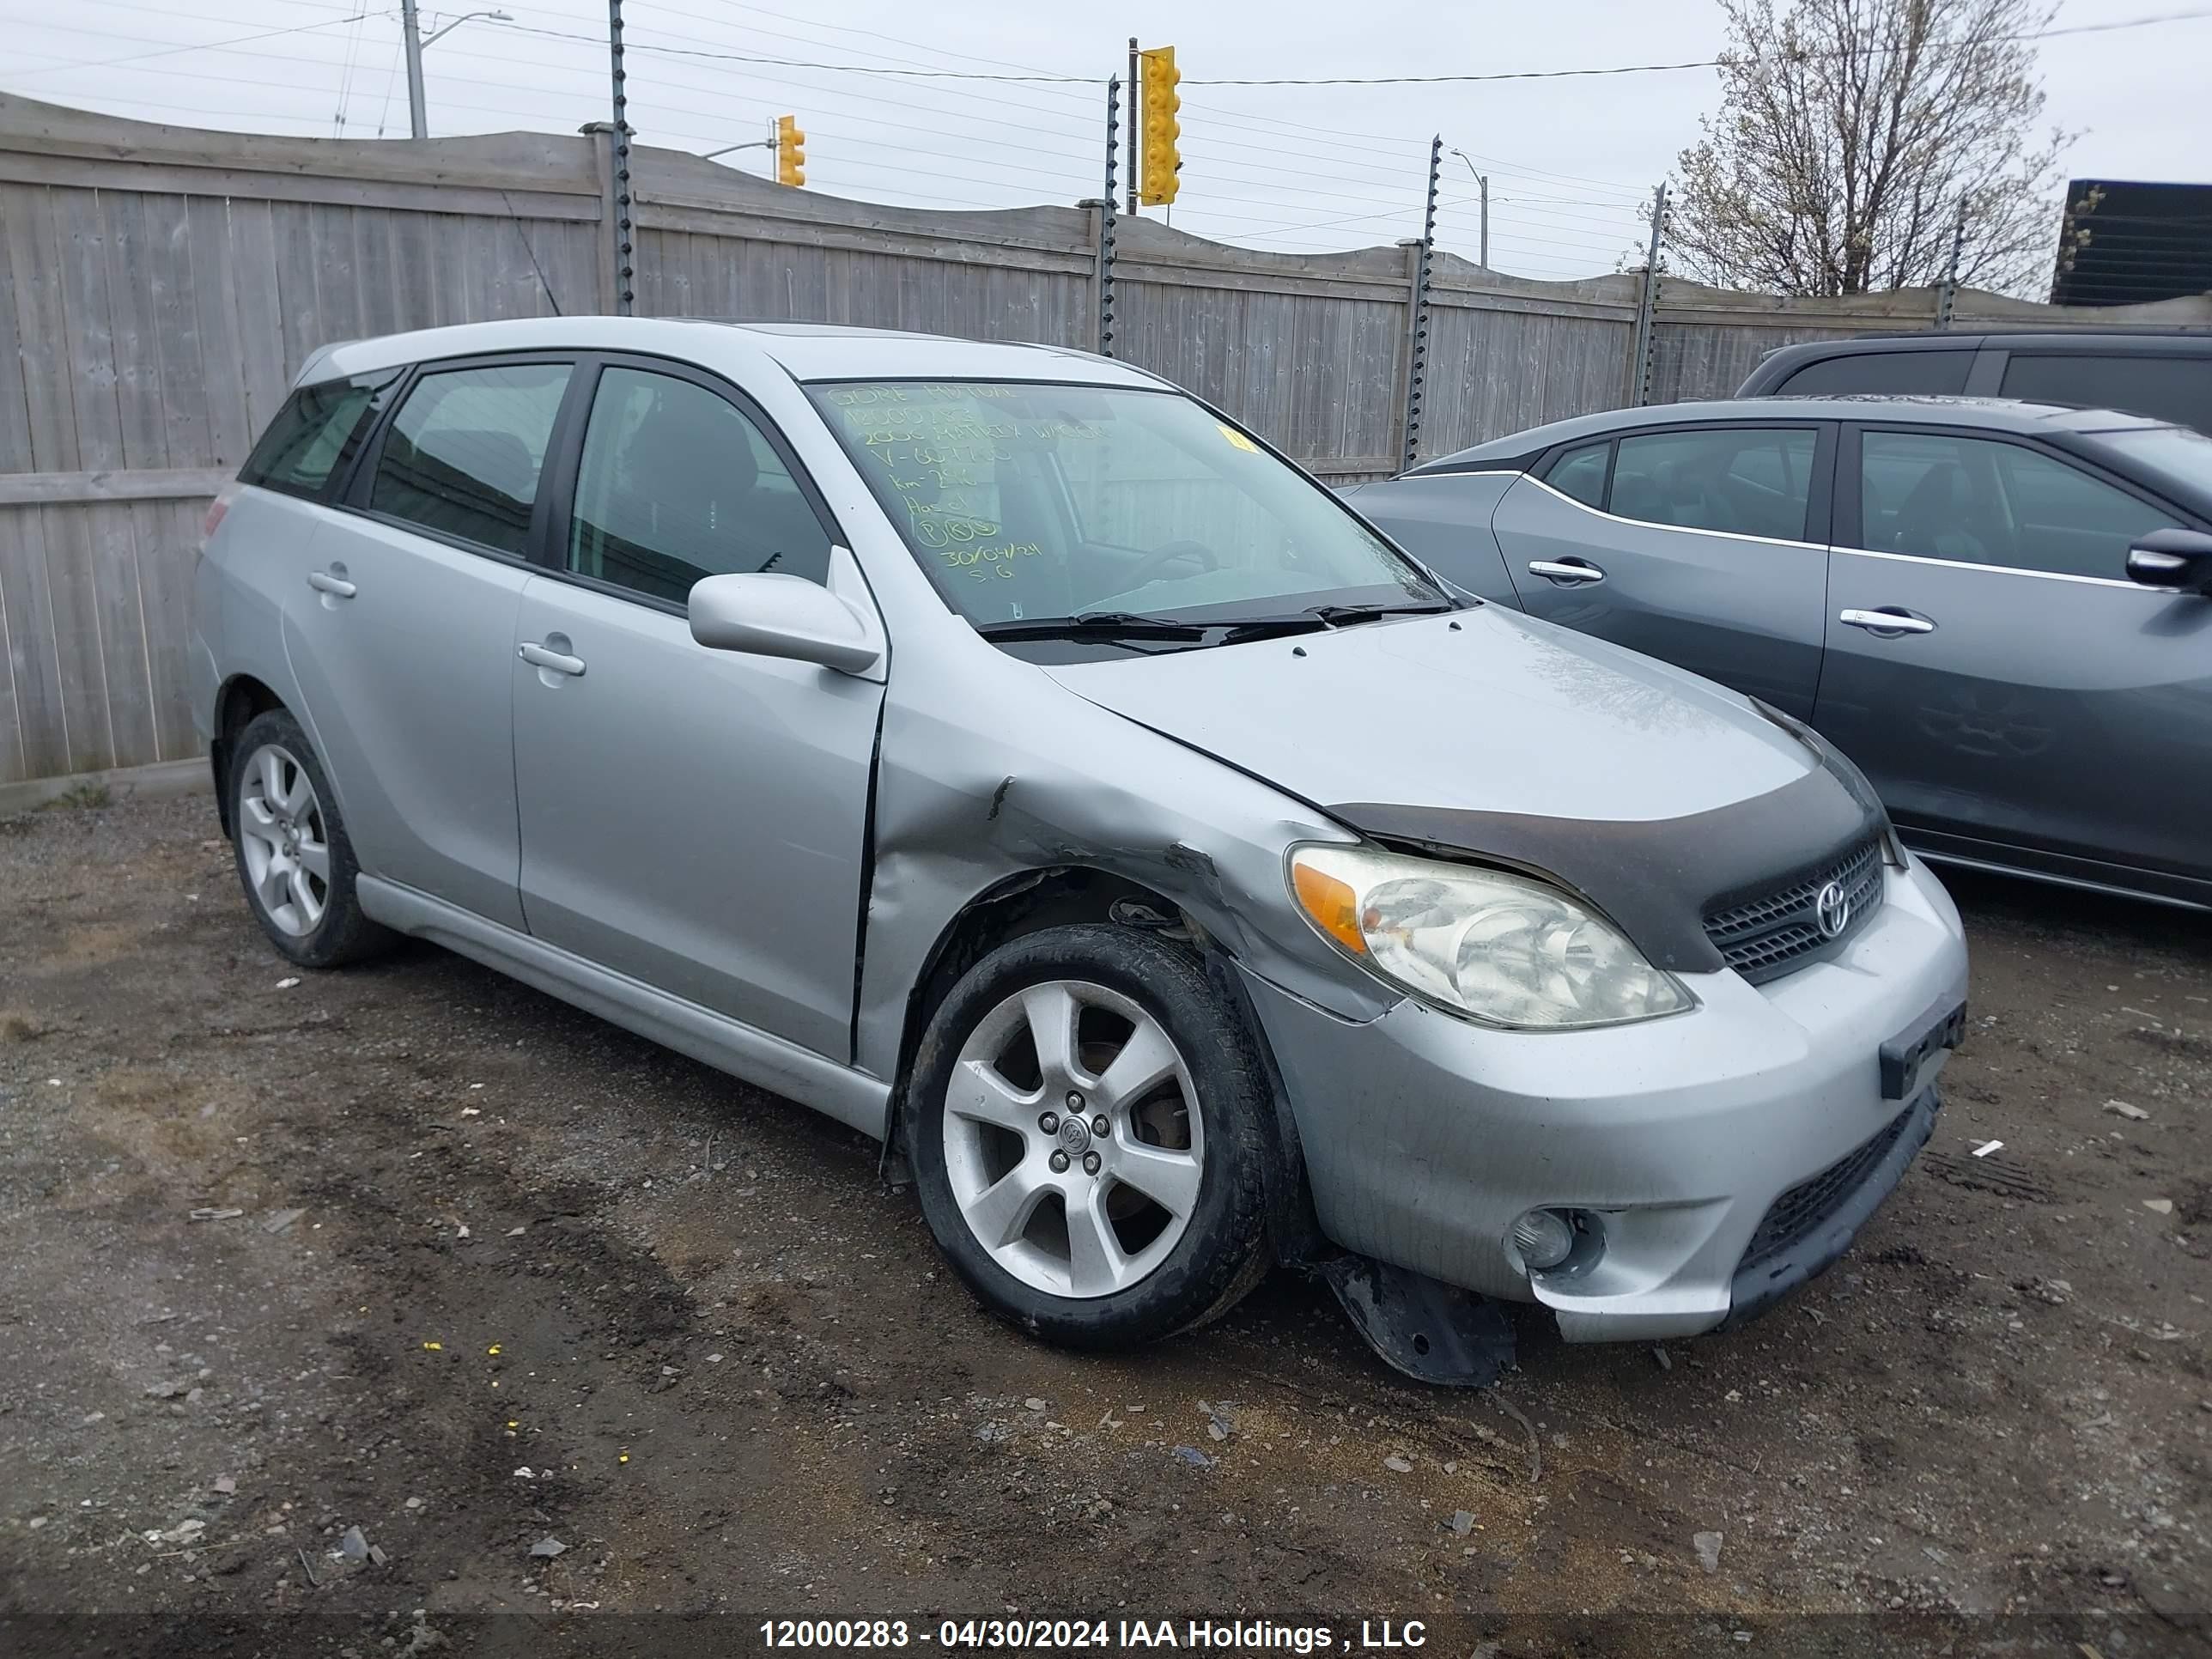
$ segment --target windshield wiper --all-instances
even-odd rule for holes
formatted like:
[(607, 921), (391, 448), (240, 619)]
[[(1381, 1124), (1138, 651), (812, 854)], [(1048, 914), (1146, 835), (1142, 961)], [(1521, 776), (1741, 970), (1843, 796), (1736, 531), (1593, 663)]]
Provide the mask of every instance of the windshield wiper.
[(977, 634), (990, 640), (1115, 639), (1149, 639), (1201, 641), (1216, 625), (1119, 611), (1090, 611), (1063, 617), (1006, 620), (976, 624)]
[(1425, 603), (1366, 605), (1328, 604), (1311, 607), (1297, 613), (1269, 617), (1257, 617), (1224, 623), (1223, 644), (1338, 628), (1402, 615), (1437, 614), (1457, 608), (1452, 605)]
[(1458, 608), (1449, 603), (1422, 603), (1378, 605), (1323, 605), (1310, 608), (1304, 614), (1317, 618), (1332, 628), (1377, 620), (1394, 616), (1437, 614)]

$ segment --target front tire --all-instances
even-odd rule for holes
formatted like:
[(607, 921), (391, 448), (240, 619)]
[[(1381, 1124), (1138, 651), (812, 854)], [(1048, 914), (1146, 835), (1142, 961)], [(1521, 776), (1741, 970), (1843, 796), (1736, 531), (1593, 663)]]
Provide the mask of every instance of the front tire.
[(274, 708), (254, 718), (238, 736), (227, 781), (236, 865), (250, 908), (275, 947), (295, 965), (322, 969), (359, 961), (390, 947), (397, 937), (366, 916), (355, 893), (358, 867), (329, 783), (300, 725), (288, 711)]
[(1249, 1034), (1188, 951), (1152, 934), (1112, 925), (1087, 924), (1046, 929), (999, 947), (963, 976), (933, 1016), (920, 1045), (901, 1120), (925, 1217), (950, 1263), (990, 1311), (1049, 1341), (1083, 1349), (1122, 1348), (1158, 1340), (1225, 1315), (1263, 1276), (1272, 1260), (1267, 1235), (1267, 1085)]

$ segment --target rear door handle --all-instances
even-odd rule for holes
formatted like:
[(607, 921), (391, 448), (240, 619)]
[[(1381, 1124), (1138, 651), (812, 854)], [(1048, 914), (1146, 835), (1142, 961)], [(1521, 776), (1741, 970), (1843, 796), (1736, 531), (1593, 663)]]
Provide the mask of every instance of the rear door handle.
[(357, 589), (355, 584), (341, 576), (321, 571), (310, 573), (307, 579), (311, 586), (319, 592), (340, 599), (350, 599), (356, 595)]
[(518, 653), (521, 660), (534, 666), (568, 677), (582, 677), (586, 672), (586, 664), (580, 658), (550, 649), (539, 643), (529, 642), (519, 645)]
[(1604, 581), (1606, 574), (1602, 568), (1592, 563), (1577, 559), (1560, 561), (1536, 560), (1528, 565), (1528, 573), (1553, 581), (1572, 585), (1591, 584)]
[(1839, 613), (1839, 622), (1882, 635), (1923, 635), (1935, 631), (1937, 624), (1933, 621), (1897, 606), (1872, 609), (1845, 609)]

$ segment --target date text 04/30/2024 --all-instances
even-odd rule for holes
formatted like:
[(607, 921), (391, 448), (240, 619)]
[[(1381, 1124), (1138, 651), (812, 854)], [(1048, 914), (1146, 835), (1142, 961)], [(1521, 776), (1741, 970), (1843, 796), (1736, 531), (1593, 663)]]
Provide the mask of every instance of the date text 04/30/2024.
[(933, 1628), (899, 1619), (818, 1619), (764, 1620), (760, 1628), (764, 1644), (771, 1648), (831, 1650), (897, 1649), (924, 1645), (951, 1650), (1165, 1650), (1222, 1653), (1296, 1653), (1419, 1649), (1426, 1644), (1426, 1632), (1421, 1621), (1362, 1620), (1356, 1631), (1336, 1631), (1327, 1626), (1276, 1623), (1266, 1620), (1024, 1619), (945, 1620)]

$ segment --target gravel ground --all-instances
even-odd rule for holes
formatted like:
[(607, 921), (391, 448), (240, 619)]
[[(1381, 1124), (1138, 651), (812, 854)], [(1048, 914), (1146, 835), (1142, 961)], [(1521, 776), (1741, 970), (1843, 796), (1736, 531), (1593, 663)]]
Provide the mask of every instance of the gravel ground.
[(1206, 1335), (1121, 1359), (1079, 1358), (1031, 1345), (984, 1317), (938, 1261), (910, 1194), (885, 1188), (861, 1139), (434, 949), (296, 981), (251, 924), (205, 799), (42, 811), (0, 823), (0, 1650), (140, 1653), (748, 1652), (764, 1618), (905, 1619), (913, 1646), (942, 1646), (940, 1623), (1024, 1615), (1122, 1620), (1322, 1622), (1334, 1649), (1419, 1620), (1432, 1650), (1462, 1654), (1981, 1651), (2129, 1656), (2212, 1652), (2212, 929), (2205, 918), (1996, 881), (1957, 880), (1974, 948), (1972, 1037), (1950, 1069), (1936, 1139), (1843, 1264), (1744, 1332), (1668, 1346), (1572, 1350), (1524, 1319), (1519, 1370), (1491, 1393), (1426, 1391), (1384, 1370), (1315, 1285), (1284, 1273)]

